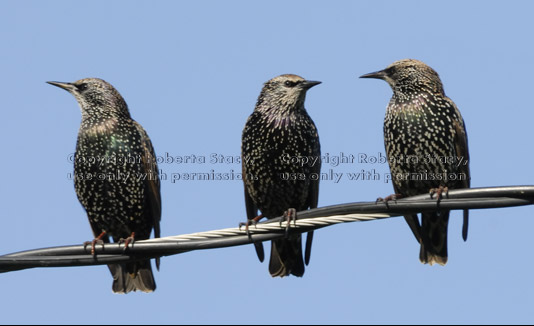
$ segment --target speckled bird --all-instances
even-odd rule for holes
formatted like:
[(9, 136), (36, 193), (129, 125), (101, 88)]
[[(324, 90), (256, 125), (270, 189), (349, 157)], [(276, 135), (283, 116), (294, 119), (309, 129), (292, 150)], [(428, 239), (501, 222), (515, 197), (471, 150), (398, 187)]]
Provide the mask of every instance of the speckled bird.
[[(72, 83), (52, 82), (48, 83), (66, 90), (76, 98), (81, 109), (82, 119), (77, 141), (74, 166), (74, 183), (77, 196), (87, 213), (95, 238), (92, 243), (93, 255), (95, 243), (110, 243), (110, 237), (116, 242), (125, 242), (125, 249), (130, 241), (148, 239), (153, 228), (155, 237), (160, 237), (160, 222), (161, 210), (160, 187), (156, 157), (151, 141), (142, 126), (131, 118), (126, 102), (116, 89), (104, 80), (93, 78), (86, 78)], [(126, 293), (133, 291), (153, 292), (156, 287), (149, 259), (132, 263), (108, 265), (114, 279), (112, 287), (114, 293)]]
[[(430, 67), (418, 60), (405, 59), (395, 62), (383, 70), (361, 76), (363, 78), (375, 78), (384, 80), (392, 87), (393, 95), (387, 108), (384, 124), (384, 133), (385, 147), (390, 167), (395, 193), (403, 197), (428, 193), (440, 195), (449, 189), (470, 188), (469, 158), (467, 136), (464, 120), (454, 102), (445, 95), (439, 75)], [(423, 212), (421, 226), (416, 214), (404, 216), (417, 239), (421, 243), (420, 260), (424, 263), (445, 265), (448, 259), (447, 248), (447, 235), (449, 216), (449, 211), (436, 209), (436, 211)], [(463, 239), (467, 240), (468, 218), (468, 211), (464, 210)]]
[[(286, 74), (274, 78), (266, 82), (260, 94), (254, 111), (247, 120), (242, 136), (243, 174), (247, 215), (249, 221), (264, 217), (271, 219), (282, 216), (290, 211), (299, 211), (317, 207), (319, 190), (320, 156), (320, 146), (317, 128), (304, 107), (306, 92), (320, 81), (309, 81), (293, 74)], [(291, 274), (300, 277), (304, 274), (305, 269), (302, 252), (301, 234), (272, 241), (269, 271), (273, 277), (283, 277)], [(307, 264), (309, 263), (313, 233), (309, 232), (307, 236), (305, 258)], [(261, 262), (263, 259), (263, 248), (260, 242), (255, 247)], [(307, 164), (296, 163), (298, 159), (306, 157), (311, 161)], [(261, 215), (257, 217), (259, 208)]]

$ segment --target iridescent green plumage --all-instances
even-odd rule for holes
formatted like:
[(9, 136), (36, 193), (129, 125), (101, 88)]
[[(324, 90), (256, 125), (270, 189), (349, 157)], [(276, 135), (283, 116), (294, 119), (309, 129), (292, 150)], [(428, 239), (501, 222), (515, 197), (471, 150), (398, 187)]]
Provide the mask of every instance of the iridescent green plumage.
[[(304, 103), (306, 91), (320, 82), (307, 81), (297, 75), (281, 75), (266, 82), (260, 94), (254, 111), (248, 119), (243, 131), (242, 142), (243, 171), (247, 212), (249, 220), (255, 218), (259, 209), (264, 217), (275, 218), (283, 215), (288, 209), (293, 208), (298, 211), (317, 207), (319, 186), (319, 179), (314, 177), (318, 176), (320, 171), (320, 159), (313, 165), (302, 165), (291, 163), (289, 158), (302, 157), (320, 158), (320, 151), (319, 137), (315, 125), (304, 108)], [(303, 275), (305, 269), (302, 254), (301, 235), (291, 235), (288, 239), (273, 240), (269, 269), (272, 276)], [(309, 260), (313, 232), (309, 232), (306, 250), (306, 264)], [(287, 180), (297, 174), (305, 176), (305, 180)], [(256, 247), (261, 261), (263, 250), (260, 243)]]
[[(101, 79), (89, 78), (70, 83), (49, 82), (50, 84), (63, 88), (75, 96), (81, 108), (82, 120), (77, 139), (74, 169), (75, 175), (75, 189), (79, 200), (86, 211), (95, 237), (105, 231), (102, 240), (108, 243), (110, 236), (115, 242), (132, 237), (138, 240), (148, 239), (153, 228), (155, 237), (161, 236), (159, 227), (161, 212), (160, 185), (155, 153), (150, 140), (144, 129), (132, 119), (125, 101), (111, 85)], [(138, 290), (151, 293), (156, 287), (149, 260), (132, 263), (108, 265), (114, 277), (113, 292), (125, 293)]]
[[(462, 116), (454, 103), (444, 93), (441, 81), (437, 73), (432, 68), (417, 60), (407, 59), (395, 62), (385, 69), (361, 77), (384, 79), (391, 87), (394, 93), (388, 105), (384, 125), (384, 136), (386, 152), (390, 166), (395, 192), (404, 197), (427, 193), (435, 188), (448, 189), (466, 188), (470, 187), (469, 158), (466, 129)], [(420, 260), (424, 263), (438, 263), (444, 265), (447, 261), (447, 234), (449, 211), (422, 212), (422, 227), (416, 215), (407, 215), (405, 218), (417, 239), (421, 243)], [(468, 214), (467, 209), (464, 213), (464, 221), (463, 238), (467, 239)]]

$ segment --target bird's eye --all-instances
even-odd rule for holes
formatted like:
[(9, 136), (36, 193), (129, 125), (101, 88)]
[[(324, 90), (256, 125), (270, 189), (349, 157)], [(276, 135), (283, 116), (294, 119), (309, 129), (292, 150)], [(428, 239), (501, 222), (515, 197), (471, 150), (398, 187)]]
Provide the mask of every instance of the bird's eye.
[(85, 83), (83, 83), (81, 84), (76, 86), (79, 91), (83, 91), (87, 89), (88, 87), (89, 86)]
[(297, 83), (292, 81), (291, 81), (288, 80), (284, 82), (285, 86), (289, 87), (293, 87), (297, 85)]

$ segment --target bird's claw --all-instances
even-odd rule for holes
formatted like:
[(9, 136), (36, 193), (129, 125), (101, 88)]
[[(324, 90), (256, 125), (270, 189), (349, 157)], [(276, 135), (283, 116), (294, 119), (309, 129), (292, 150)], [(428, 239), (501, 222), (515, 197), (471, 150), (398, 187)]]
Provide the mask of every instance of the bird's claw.
[(104, 247), (104, 242), (102, 239), (106, 233), (105, 231), (102, 231), (102, 233), (91, 241), (88, 241), (84, 242), (84, 250), (86, 250), (87, 246), (90, 245), (91, 245), (91, 254), (92, 256), (96, 256), (96, 252), (95, 249), (96, 245), (101, 245), (103, 249)]
[(124, 239), (124, 238), (119, 239), (118, 243), (119, 245), (124, 243), (124, 247), (123, 251), (125, 251), (127, 250), (130, 243), (133, 244), (135, 241), (135, 232), (131, 232), (133, 233), (128, 237)]
[(448, 187), (444, 186), (440, 186), (437, 188), (432, 188), (429, 190), (430, 198), (433, 198), (434, 195), (436, 195), (438, 201), (440, 201), (443, 197), (442, 195), (444, 192), (447, 198), (449, 197), (449, 191)]
[(97, 244), (98, 245), (102, 246), (103, 249), (104, 245), (104, 241), (99, 239), (95, 239), (93, 240), (84, 242), (84, 250), (86, 250), (87, 246), (90, 245), (91, 245), (91, 255), (93, 256), (97, 255), (96, 254), (95, 248)]
[[(252, 241), (251, 237), (251, 233), (250, 232), (249, 227), (251, 223), (251, 220), (247, 220), (247, 222), (240, 222), (239, 225), (239, 229), (241, 232), (241, 229), (244, 225), (246, 234), (250, 241)], [(253, 225), (256, 226), (257, 222), (253, 222)]]
[(434, 195), (436, 195), (437, 201), (437, 207), (439, 213), (440, 207), (440, 203), (443, 198), (443, 193), (445, 193), (447, 199), (449, 196), (449, 191), (448, 187), (444, 186), (440, 186), (437, 188), (432, 188), (429, 190), (430, 198), (432, 199)]
[(254, 225), (255, 228), (259, 220), (263, 219), (263, 215), (260, 215), (256, 217), (252, 219), (248, 219), (247, 222), (240, 222), (239, 225), (239, 229), (240, 231), (242, 227), (245, 226), (245, 231), (250, 241), (252, 241), (251, 234), (249, 228), (250, 224)]
[(287, 238), (289, 235), (289, 230), (291, 222), (292, 220), (294, 223), (295, 228), (297, 226), (296, 221), (297, 223), (297, 212), (295, 208), (289, 208), (288, 210), (284, 212), (283, 219), (280, 220), (280, 227), (282, 227), (282, 223), (284, 220), (284, 217), (287, 223), (285, 229), (285, 237)]
[(396, 203), (397, 203), (397, 199), (402, 198), (402, 195), (398, 194), (392, 194), (384, 198), (380, 197), (376, 199), (375, 204), (376, 204), (379, 202), (384, 202), (384, 203), (389, 210), (389, 204), (388, 202), (392, 200)]

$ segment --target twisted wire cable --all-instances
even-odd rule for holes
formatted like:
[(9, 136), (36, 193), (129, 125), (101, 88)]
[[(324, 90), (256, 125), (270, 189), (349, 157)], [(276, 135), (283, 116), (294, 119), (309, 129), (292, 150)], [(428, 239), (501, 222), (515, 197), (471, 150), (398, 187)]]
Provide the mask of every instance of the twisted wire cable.
[[(238, 227), (138, 241), (125, 250), (123, 245), (112, 243), (96, 247), (96, 256), (90, 255), (90, 248), (86, 248), (82, 245), (63, 246), (29, 250), (0, 256), (0, 273), (38, 267), (58, 267), (99, 265), (113, 263), (119, 263), (178, 254), (196, 250), (200, 250), (229, 247), (249, 244), (253, 242), (277, 239), (286, 236), (287, 221), (280, 217), (254, 225), (250, 225), (248, 234), (244, 227)], [(521, 206), (534, 204), (534, 186), (508, 186), (502, 187), (476, 188), (452, 190), (439, 202), (428, 195), (420, 195), (388, 202), (365, 202), (334, 205), (298, 212), (296, 221), (290, 221), (289, 234), (302, 233), (341, 223), (375, 220), (440, 209), (452, 210), (473, 209), (488, 209)]]

